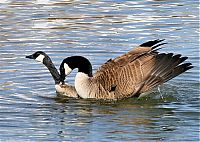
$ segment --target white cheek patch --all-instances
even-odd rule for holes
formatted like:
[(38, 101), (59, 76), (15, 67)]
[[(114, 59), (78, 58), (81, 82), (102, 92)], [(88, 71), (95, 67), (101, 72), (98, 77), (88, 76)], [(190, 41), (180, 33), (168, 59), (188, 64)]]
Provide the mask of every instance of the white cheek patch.
[(72, 71), (72, 69), (67, 65), (69, 64), (64, 63), (65, 74), (66, 76), (70, 74)]
[(44, 55), (40, 54), (35, 60), (43, 63), (43, 61), (45, 57)]

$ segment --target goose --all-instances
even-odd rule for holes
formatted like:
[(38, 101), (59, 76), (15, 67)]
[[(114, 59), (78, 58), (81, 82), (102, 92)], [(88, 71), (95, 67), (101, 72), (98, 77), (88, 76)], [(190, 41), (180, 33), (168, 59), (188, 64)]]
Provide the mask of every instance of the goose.
[(133, 97), (141, 97), (148, 92), (169, 80), (179, 75), (193, 67), (191, 63), (182, 63), (189, 57), (184, 57), (180, 54), (168, 53), (159, 53), (158, 51), (160, 46), (166, 44), (166, 43), (161, 42), (165, 40), (161, 40), (160, 39), (149, 41), (144, 43), (124, 54), (114, 59), (110, 59), (100, 67), (94, 75), (92, 73), (92, 66), (90, 62), (87, 58), (80, 56), (74, 56), (68, 57), (64, 59), (60, 66), (60, 72), (61, 82), (65, 81), (65, 77), (71, 73), (73, 69), (77, 68), (78, 72), (75, 77), (75, 88), (78, 94), (82, 98), (89, 98), (109, 100), (118, 100)]
[(74, 87), (74, 86), (69, 85), (64, 82), (65, 81), (61, 82), (60, 75), (58, 71), (54, 65), (50, 58), (46, 53), (41, 51), (38, 51), (36, 52), (31, 55), (26, 56), (26, 58), (33, 59), (42, 63), (47, 67), (51, 74), (55, 82), (55, 87), (56, 91), (60, 94), (62, 94), (68, 97), (78, 98), (78, 95)]

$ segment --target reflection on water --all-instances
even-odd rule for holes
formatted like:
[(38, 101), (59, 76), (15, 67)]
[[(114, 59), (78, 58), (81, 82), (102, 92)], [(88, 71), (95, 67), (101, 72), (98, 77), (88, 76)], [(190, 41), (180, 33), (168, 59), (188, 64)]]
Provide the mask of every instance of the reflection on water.
[[(0, 129), (0, 141), (162, 141), (199, 141), (199, 124), (199, 65), (198, 18), (198, 2), (181, 0), (181, 1), (150, 0), (142, 1), (102, 1), (42, 0), (26, 1), (0, 0)], [(54, 81), (46, 68), (42, 65), (36, 62), (25, 59), (24, 57), (38, 50), (45, 51), (52, 59), (58, 68), (62, 60), (68, 56), (75, 55), (81, 55), (89, 58), (93, 65), (94, 73), (99, 66), (109, 59), (120, 55), (128, 51), (133, 47), (148, 40), (157, 39), (165, 39), (168, 43), (162, 51), (179, 53), (189, 57), (189, 61), (196, 67), (160, 87), (161, 91), (155, 90), (148, 97), (139, 100), (131, 99), (115, 102), (97, 102), (93, 100), (70, 99), (61, 97), (56, 95), (54, 87)], [(73, 84), (75, 72), (68, 78), (69, 83)]]

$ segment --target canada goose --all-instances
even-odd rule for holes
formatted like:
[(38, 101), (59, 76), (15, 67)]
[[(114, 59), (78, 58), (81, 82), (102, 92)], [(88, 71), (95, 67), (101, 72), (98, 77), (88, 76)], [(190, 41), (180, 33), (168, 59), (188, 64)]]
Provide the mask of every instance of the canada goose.
[(63, 82), (61, 82), (60, 75), (56, 68), (52, 62), (49, 56), (45, 53), (41, 51), (38, 51), (32, 54), (33, 55), (26, 56), (26, 58), (33, 59), (42, 63), (47, 67), (51, 74), (55, 82), (55, 87), (57, 92), (65, 95), (69, 97), (73, 97), (77, 98), (78, 96), (76, 91), (74, 87), (75, 86), (71, 86)]
[(142, 93), (148, 92), (159, 85), (175, 77), (193, 67), (191, 63), (180, 64), (187, 59), (187, 57), (183, 57), (179, 54), (175, 55), (172, 53), (159, 53), (157, 47), (167, 43), (160, 43), (164, 40), (155, 40), (153, 41), (149, 41), (141, 45), (125, 54), (114, 59), (111, 59), (101, 66), (97, 72), (92, 76), (92, 66), (88, 59), (81, 56), (72, 56), (64, 59), (60, 66), (60, 74), (62, 82), (63, 82), (65, 78), (73, 69), (78, 68), (78, 72), (75, 77), (75, 88), (78, 94), (82, 98), (86, 98), (107, 99), (116, 100), (131, 97), (140, 97)]

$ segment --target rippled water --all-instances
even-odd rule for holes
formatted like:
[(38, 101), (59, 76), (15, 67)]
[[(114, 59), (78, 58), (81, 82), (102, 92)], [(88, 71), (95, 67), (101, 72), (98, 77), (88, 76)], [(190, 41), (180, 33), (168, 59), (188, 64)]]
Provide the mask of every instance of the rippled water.
[[(1, 0), (0, 3), (0, 141), (114, 141), (199, 141), (199, 44), (198, 1), (194, 0), (190, 1), (182, 0), (162, 0), (126, 1), (116, 0), (110, 1), (52, 0)], [(24, 57), (38, 50), (42, 50), (49, 54), (57, 68), (64, 58), (73, 55), (81, 55), (89, 58), (93, 65), (94, 72), (102, 64), (109, 59), (121, 55), (137, 45), (149, 40), (158, 39), (165, 39), (168, 43), (162, 51), (179, 53), (189, 57), (188, 61), (192, 62), (195, 67), (192, 69), (161, 86), (161, 94), (156, 90), (151, 95), (151, 97), (140, 100), (131, 99), (115, 102), (102, 102), (77, 99), (62, 98), (58, 97), (54, 88), (54, 81), (46, 68), (41, 64), (32, 60), (29, 60)], [(67, 79), (73, 84), (75, 72)]]

